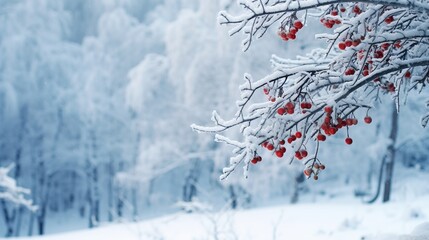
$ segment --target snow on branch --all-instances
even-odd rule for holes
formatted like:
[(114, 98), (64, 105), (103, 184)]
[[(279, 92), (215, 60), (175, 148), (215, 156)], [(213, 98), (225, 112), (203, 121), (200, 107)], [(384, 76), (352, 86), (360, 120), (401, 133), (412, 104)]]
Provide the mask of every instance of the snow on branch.
[(3, 199), (10, 202), (20, 205), (22, 205), (33, 211), (36, 210), (36, 207), (32, 205), (32, 201), (25, 198), (25, 195), (29, 195), (30, 194), (30, 190), (17, 186), (16, 181), (12, 178), (8, 176), (8, 173), (13, 169), (14, 165), (12, 164), (7, 167), (3, 168), (0, 167), (0, 199)]
[(401, 8), (418, 12), (429, 12), (429, 6), (426, 1), (406, 0), (357, 0), (353, 1), (341, 0), (306, 0), (284, 1), (280, 0), (274, 1), (267, 1), (241, 0), (237, 2), (243, 7), (244, 11), (241, 15), (234, 16), (224, 11), (219, 12), (218, 21), (221, 25), (233, 25), (228, 34), (233, 35), (241, 31), (243, 31), (247, 36), (243, 42), (243, 50), (246, 51), (250, 46), (255, 35), (259, 38), (263, 36), (270, 26), (280, 20), (284, 21), (287, 19), (296, 20), (298, 12), (316, 9), (327, 6), (346, 5), (349, 3), (362, 3), (374, 5), (378, 5)]
[[(214, 111), (212, 119), (215, 125), (210, 127), (191, 125), (198, 132), (217, 132), (216, 140), (235, 146), (229, 166), (225, 167), (221, 179), (226, 178), (240, 163), (244, 163), (245, 177), (251, 163), (256, 164), (262, 160), (261, 152), (265, 150), (272, 151), (279, 158), (286, 157), (286, 146), (292, 154), (291, 160), (304, 160), (305, 167), (304, 174), (317, 180), (319, 174), (325, 167), (318, 155), (320, 144), (339, 131), (344, 131), (346, 135), (345, 144), (349, 145), (353, 143), (351, 128), (358, 123), (355, 113), (363, 111), (366, 115), (362, 122), (369, 124), (373, 121), (369, 114), (374, 102), (379, 100), (381, 95), (389, 95), (398, 104), (409, 92), (423, 89), (429, 82), (429, 3), (424, 1), (388, 0), (366, 1), (332, 1), (327, 0), (289, 1), (267, 1), (243, 0), (238, 3), (244, 7), (244, 14), (237, 16), (232, 16), (224, 12), (219, 13), (220, 24), (232, 25), (231, 34), (242, 31), (246, 34), (243, 46), (245, 50), (250, 46), (253, 36), (261, 37), (271, 25), (278, 22), (278, 36), (286, 42), (299, 38), (299, 30), (304, 27), (308, 17), (317, 16), (324, 27), (334, 30), (329, 34), (319, 34), (317, 37), (326, 39), (328, 44), (322, 49), (315, 49), (305, 56), (290, 60), (276, 56), (272, 57), (274, 72), (258, 80), (253, 80), (249, 74), (245, 75), (244, 82), (239, 88), (241, 93), (236, 114), (229, 120), (224, 120)], [(219, 134), (229, 129), (237, 129), (242, 135), (241, 140), (232, 140)], [(309, 141), (316, 141), (316, 148), (313, 152), (307, 147)], [(429, 118), (427, 114), (422, 119), (422, 125), (426, 126)], [(302, 10), (311, 10), (313, 14), (300, 14)]]

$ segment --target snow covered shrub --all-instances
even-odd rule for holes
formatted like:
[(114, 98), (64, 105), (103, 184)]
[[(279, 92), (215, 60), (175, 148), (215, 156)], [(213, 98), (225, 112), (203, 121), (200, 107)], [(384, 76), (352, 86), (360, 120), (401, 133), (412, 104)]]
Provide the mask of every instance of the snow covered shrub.
[[(240, 15), (232, 15), (224, 11), (219, 13), (218, 20), (221, 25), (231, 26), (230, 35), (242, 32), (246, 35), (242, 45), (245, 52), (255, 40), (266, 34), (271, 34), (270, 27), (278, 28), (278, 36), (286, 44), (290, 41), (297, 41), (300, 37), (300, 32), (310, 18), (318, 18), (322, 26), (328, 29), (329, 33), (316, 34), (317, 38), (326, 40), (326, 47), (322, 49), (314, 49), (305, 56), (300, 56), (293, 60), (272, 56), (273, 73), (255, 81), (248, 73), (244, 75), (245, 83), (240, 86), (241, 95), (237, 103), (238, 109), (233, 119), (225, 120), (214, 110), (212, 117), (215, 126), (199, 126), (195, 124), (191, 127), (199, 132), (217, 133), (214, 140), (235, 146), (229, 165), (224, 168), (221, 179), (225, 178), (241, 164), (244, 164), (246, 178), (250, 164), (256, 164), (262, 160), (262, 151), (272, 151), (276, 157), (302, 161), (305, 165), (304, 174), (317, 180), (319, 174), (325, 167), (318, 155), (319, 149), (328, 138), (339, 133), (343, 136), (345, 145), (353, 144), (353, 127), (359, 123), (368, 124), (372, 122), (371, 113), (374, 103), (380, 100), (382, 95), (390, 95), (398, 107), (406, 98), (409, 93), (422, 91), (429, 80), (429, 39), (429, 4), (425, 1), (390, 0), (358, 1), (318, 0), (240, 0), (239, 4), (244, 8)], [(229, 129), (239, 129), (243, 139), (233, 140), (219, 134)], [(426, 126), (429, 119), (429, 113), (422, 117), (421, 125)], [(314, 141), (315, 149), (310, 149), (310, 141)], [(356, 119), (361, 114), (365, 115), (363, 119)]]

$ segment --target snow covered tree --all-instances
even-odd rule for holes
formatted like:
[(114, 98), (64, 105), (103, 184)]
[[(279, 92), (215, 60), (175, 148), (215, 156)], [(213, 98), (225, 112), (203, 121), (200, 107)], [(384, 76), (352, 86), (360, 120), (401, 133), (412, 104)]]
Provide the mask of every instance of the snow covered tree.
[[(326, 30), (321, 30), (315, 37), (327, 41), (326, 48), (312, 50), (309, 54), (291, 60), (276, 56), (272, 57), (273, 72), (265, 77), (255, 81), (248, 73), (244, 75), (245, 83), (240, 86), (241, 97), (237, 102), (238, 109), (233, 119), (225, 120), (214, 110), (212, 118), (216, 126), (207, 127), (195, 125), (191, 127), (199, 132), (208, 132), (217, 133), (214, 140), (235, 146), (229, 166), (225, 167), (220, 178), (225, 180), (240, 164), (244, 165), (245, 178), (251, 164), (256, 164), (262, 160), (263, 151), (268, 151), (280, 158), (288, 157), (291, 162), (297, 160), (305, 164), (304, 174), (317, 180), (321, 171), (325, 169), (322, 159), (318, 157), (319, 149), (330, 136), (337, 135), (344, 136), (345, 145), (353, 144), (353, 126), (359, 123), (357, 116), (364, 115), (363, 122), (369, 125), (372, 121), (370, 114), (375, 103), (379, 101), (383, 95), (389, 95), (394, 101), (398, 112), (401, 103), (405, 103), (407, 96), (410, 92), (421, 92), (429, 80), (429, 17), (429, 3), (425, 1), (391, 0), (359, 1), (321, 0), (241, 0), (238, 4), (244, 8), (242, 14), (232, 15), (224, 11), (219, 13), (218, 20), (221, 25), (231, 26), (230, 36), (242, 31), (246, 36), (242, 44), (245, 52), (255, 40), (270, 32), (270, 27), (277, 28), (278, 37), (286, 42), (299, 40), (301, 29), (305, 27), (311, 18), (318, 18)], [(232, 140), (220, 134), (229, 129), (238, 129), (242, 135), (242, 140)], [(429, 119), (428, 113), (421, 120), (422, 126), (426, 126)], [(393, 148), (394, 141), (391, 142), (387, 149)]]

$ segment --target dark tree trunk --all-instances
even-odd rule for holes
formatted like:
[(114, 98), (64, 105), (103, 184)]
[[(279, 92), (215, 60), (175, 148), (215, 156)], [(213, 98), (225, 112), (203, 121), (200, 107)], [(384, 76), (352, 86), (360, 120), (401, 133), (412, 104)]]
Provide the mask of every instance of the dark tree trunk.
[(301, 172), (298, 172), (296, 176), (295, 174), (294, 182), (293, 191), (290, 202), (293, 204), (297, 203), (299, 200), (299, 195), (302, 183), (305, 181), (304, 173), (303, 175)]
[[(131, 195), (131, 200), (133, 208), (133, 220), (136, 221), (137, 221), (139, 212), (138, 209), (138, 192), (137, 190), (138, 184), (137, 184), (133, 182), (132, 184)], [(136, 141), (134, 149), (133, 164), (133, 169), (136, 169), (139, 153), (139, 148), (141, 140), (141, 135), (139, 132), (136, 137)], [(134, 170), (134, 175), (136, 175), (136, 173)]]
[(113, 203), (113, 185), (114, 171), (113, 160), (111, 156), (110, 155), (110, 160), (108, 166), (108, 171), (109, 175), (108, 180), (108, 221), (111, 222), (113, 221), (113, 208), (114, 210)]
[(233, 186), (231, 184), (229, 187), (230, 199), (231, 203), (231, 207), (232, 209), (236, 209), (237, 207), (237, 194), (236, 194)]
[(396, 151), (395, 146), (397, 137), (398, 127), (398, 114), (396, 108), (396, 107), (393, 103), (392, 112), (392, 120), (390, 136), (389, 137), (391, 141), (389, 145), (387, 150), (387, 154), (385, 170), (385, 180), (384, 185), (383, 202), (387, 202), (390, 200), (392, 185), (392, 180), (394, 167), (395, 155)]
[(199, 167), (200, 163), (198, 159), (194, 159), (190, 170), (188, 175), (185, 180), (185, 183), (183, 187), (183, 200), (184, 202), (188, 202), (192, 201), (192, 198), (197, 195), (196, 183), (197, 183), (200, 171)]

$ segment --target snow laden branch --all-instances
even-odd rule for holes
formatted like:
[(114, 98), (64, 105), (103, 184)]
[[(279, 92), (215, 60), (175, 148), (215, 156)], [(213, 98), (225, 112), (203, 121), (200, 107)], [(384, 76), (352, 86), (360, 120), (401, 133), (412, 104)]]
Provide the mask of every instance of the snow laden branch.
[(357, 0), (353, 1), (341, 0), (280, 0), (273, 1), (251, 0), (238, 0), (239, 5), (243, 7), (244, 11), (241, 15), (234, 16), (225, 11), (221, 11), (218, 16), (218, 22), (222, 25), (231, 25), (233, 26), (229, 33), (231, 36), (241, 31), (243, 31), (247, 36), (243, 42), (243, 50), (246, 51), (250, 46), (255, 35), (258, 39), (265, 34), (269, 27), (280, 20), (282, 20), (282, 24), (285, 24), (285, 21), (297, 19), (297, 14), (304, 10), (306, 15), (309, 10), (319, 9), (320, 7), (345, 6), (358, 2), (364, 5), (370, 4), (407, 9), (411, 11), (422, 12), (426, 14), (429, 12), (429, 6), (426, 0), (419, 1), (417, 0)]
[(16, 181), (12, 178), (8, 176), (8, 174), (12, 169), (14, 166), (12, 163), (11, 165), (5, 168), (0, 168), (0, 198), (18, 205), (23, 205), (29, 209), (32, 210), (36, 210), (35, 206), (32, 205), (32, 201), (25, 198), (25, 194), (26, 195), (30, 194), (30, 190), (17, 186)]
[[(241, 96), (237, 103), (238, 109), (233, 119), (225, 120), (215, 111), (212, 118), (215, 125), (211, 127), (192, 125), (196, 131), (217, 133), (216, 140), (235, 146), (229, 166), (224, 169), (221, 179), (227, 178), (242, 162), (246, 178), (250, 164), (256, 164), (261, 161), (264, 150), (272, 151), (277, 158), (289, 157), (290, 161), (303, 160), (305, 166), (304, 174), (317, 180), (319, 174), (325, 167), (318, 155), (319, 149), (327, 138), (340, 132), (345, 136), (345, 145), (353, 144), (352, 127), (360, 122), (356, 117), (360, 111), (366, 115), (363, 120), (367, 125), (373, 121), (369, 115), (375, 101), (379, 100), (382, 95), (390, 95), (398, 106), (411, 91), (420, 91), (428, 84), (429, 74), (429, 24), (428, 15), (429, 3), (421, 1), (361, 1), (354, 3), (343, 1), (321, 1), (239, 1), (245, 7), (245, 14), (234, 18), (221, 11), (221, 24), (233, 25), (232, 33), (239, 31), (249, 34), (244, 43), (245, 50), (250, 46), (252, 37), (259, 31), (263, 34), (270, 25), (278, 22), (278, 36), (286, 42), (296, 39), (310, 16), (316, 16), (324, 27), (333, 30), (328, 34), (315, 35), (327, 41), (326, 48), (313, 50), (304, 57), (293, 59), (286, 59), (276, 56), (272, 56), (273, 73), (256, 81), (247, 73), (244, 78), (245, 82), (240, 86)], [(238, 128), (243, 138), (237, 142), (219, 134), (224, 131), (237, 128)], [(315, 141), (315, 150), (310, 149), (309, 141)], [(422, 117), (422, 124), (426, 126), (428, 117)], [(252, 19), (251, 27), (246, 27)]]

